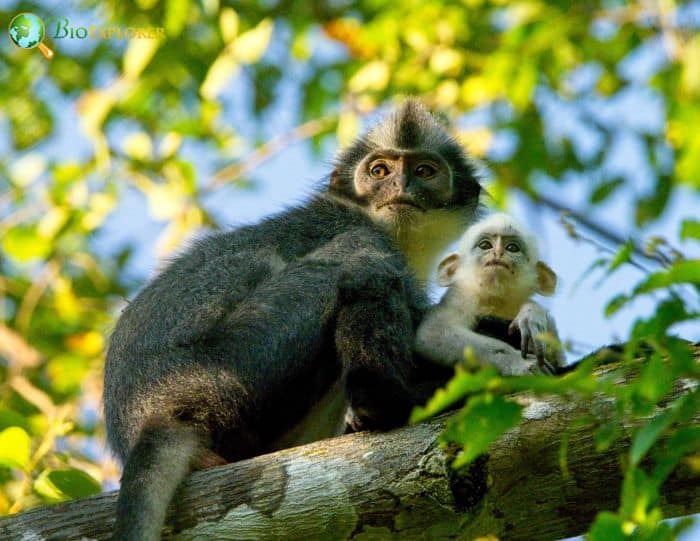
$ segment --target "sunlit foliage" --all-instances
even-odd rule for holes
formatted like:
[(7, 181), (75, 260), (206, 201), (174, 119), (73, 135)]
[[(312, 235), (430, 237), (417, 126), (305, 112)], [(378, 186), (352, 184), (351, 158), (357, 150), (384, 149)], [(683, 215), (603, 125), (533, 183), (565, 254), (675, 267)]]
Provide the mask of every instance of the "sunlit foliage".
[[(99, 400), (105, 339), (121, 305), (136, 286), (126, 271), (134, 246), (109, 255), (98, 248), (105, 223), (129, 194), (142, 196), (152, 217), (165, 225), (156, 249), (166, 256), (195, 228), (219, 226), (205, 203), (209, 195), (242, 189), (254, 182), (255, 166), (289, 142), (308, 139), (318, 153), (329, 136), (346, 143), (360, 130), (363, 115), (405, 94), (419, 95), (454, 120), (478, 110), (480, 122), (457, 123), (458, 135), (473, 154), (488, 160), (495, 180), (489, 191), (500, 206), (516, 191), (529, 195), (534, 203), (557, 207), (540, 189), (544, 180), (564, 184), (583, 171), (589, 180), (587, 213), (623, 192), (634, 199), (634, 221), (641, 227), (660, 218), (677, 189), (700, 191), (700, 8), (696, 2), (548, 1), (298, 1), (240, 2), (228, 8), (216, 0), (139, 0), (131, 2), (85, 0), (67, 8), (35, 2), (5, 2), (0, 9), (3, 24), (22, 11), (35, 12), (47, 22), (46, 41), (57, 53), (49, 63), (35, 50), (21, 50), (3, 38), (0, 47), (0, 138), (11, 152), (0, 156), (0, 514), (14, 513), (36, 505), (92, 494), (117, 473), (103, 450)], [(669, 246), (680, 240), (700, 241), (700, 221), (691, 217), (683, 223), (676, 239), (658, 239), (643, 247), (631, 241), (590, 266), (609, 273), (644, 256), (659, 268), (609, 302), (608, 316), (638, 296), (654, 295), (659, 310), (635, 324), (623, 354), (631, 366), (641, 343), (648, 357), (629, 386), (612, 385), (612, 377), (595, 379), (590, 361), (565, 378), (501, 378), (491, 372), (460, 371), (450, 386), (421, 413), (427, 415), (468, 394), (468, 401), (449, 426), (444, 439), (464, 443), (463, 463), (485, 451), (492, 440), (519, 421), (520, 410), (506, 395), (523, 387), (543, 393), (603, 393), (615, 401), (615, 420), (594, 428), (600, 450), (624, 436), (631, 436), (629, 455), (622, 462), (625, 477), (620, 508), (601, 514), (591, 528), (593, 539), (664, 539), (672, 537), (671, 527), (659, 523), (658, 487), (680, 461), (693, 470), (700, 468), (700, 428), (687, 422), (697, 413), (700, 394), (696, 387), (659, 415), (656, 409), (681, 378), (696, 383), (700, 374), (689, 345), (672, 335), (675, 322), (698, 320), (700, 261), (687, 259)], [(286, 84), (298, 90), (298, 128), (287, 134), (245, 133), (230, 121), (233, 107), (254, 119), (264, 120)], [(56, 37), (54, 16), (85, 26), (163, 28), (157, 39), (94, 39), (79, 43)], [(609, 165), (609, 157), (624, 135), (644, 157), (646, 183)], [(619, 107), (641, 92), (656, 109), (657, 116), (621, 117)], [(52, 150), (67, 132), (80, 139), (88, 150), (67, 158)], [(220, 173), (201, 172), (183, 150), (209, 154)], [(652, 65), (632, 70), (633, 59), (651, 48), (658, 52)], [(244, 98), (230, 94), (232, 81), (243, 81), (250, 91)], [(651, 422), (628, 433), (629, 419), (648, 417)], [(574, 222), (565, 224), (573, 236), (580, 235)], [(65, 121), (78, 123), (66, 132)]]

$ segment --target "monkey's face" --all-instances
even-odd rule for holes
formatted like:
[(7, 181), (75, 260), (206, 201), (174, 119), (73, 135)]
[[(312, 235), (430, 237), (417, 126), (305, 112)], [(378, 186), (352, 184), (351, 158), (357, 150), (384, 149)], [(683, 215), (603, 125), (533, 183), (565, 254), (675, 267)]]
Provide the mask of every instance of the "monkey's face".
[(431, 210), (443, 208), (451, 202), (453, 196), (451, 171), (448, 164), (439, 154), (425, 151), (382, 150), (370, 153), (360, 162), (355, 173), (354, 186), (357, 196), (366, 202), (369, 212), (380, 222), (387, 224), (398, 225), (411, 222)]
[(486, 313), (511, 320), (521, 307), (533, 294), (553, 295), (556, 285), (556, 274), (543, 262), (539, 260), (538, 249), (535, 238), (508, 215), (500, 213), (489, 216), (468, 229), (460, 242), (458, 250), (444, 257), (438, 267), (438, 283), (446, 287), (455, 288), (461, 298), (468, 299), (476, 309), (484, 309)]
[(529, 259), (527, 246), (524, 240), (514, 232), (506, 231), (496, 231), (494, 232), (485, 232), (476, 238), (476, 242), (471, 249), (472, 260), (481, 270), (481, 274), (487, 281), (496, 282), (511, 280), (521, 276), (523, 269), (531, 266)]

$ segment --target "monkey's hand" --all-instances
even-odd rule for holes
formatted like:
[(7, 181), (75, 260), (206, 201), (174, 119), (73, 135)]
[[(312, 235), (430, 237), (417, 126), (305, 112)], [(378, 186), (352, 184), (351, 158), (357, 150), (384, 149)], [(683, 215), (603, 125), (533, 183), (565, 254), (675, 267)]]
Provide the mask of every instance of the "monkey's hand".
[(534, 354), (541, 371), (550, 374), (555, 374), (558, 368), (565, 363), (563, 352), (557, 343), (552, 344), (552, 341), (558, 342), (558, 336), (555, 323), (548, 311), (536, 303), (529, 302), (524, 304), (510, 325), (508, 330), (509, 334), (519, 329), (521, 336), (521, 353), (524, 360), (529, 352)]
[(528, 354), (523, 356), (514, 348), (507, 346), (504, 348), (499, 348), (492, 353), (487, 359), (487, 363), (496, 367), (501, 374), (508, 376), (533, 375), (548, 374), (545, 368), (542, 368), (537, 358), (533, 355)]
[(515, 348), (503, 341), (489, 336), (480, 334), (461, 324), (456, 322), (456, 317), (451, 311), (438, 309), (429, 313), (419, 327), (416, 338), (416, 350), (419, 355), (435, 363), (445, 366), (454, 366), (465, 361), (465, 351), (471, 349), (474, 361), (479, 365), (492, 365), (503, 375), (541, 374), (543, 371), (538, 364), (536, 357), (529, 355), (523, 355)]
[(362, 431), (365, 427), (359, 415), (349, 406), (345, 415), (345, 434)]

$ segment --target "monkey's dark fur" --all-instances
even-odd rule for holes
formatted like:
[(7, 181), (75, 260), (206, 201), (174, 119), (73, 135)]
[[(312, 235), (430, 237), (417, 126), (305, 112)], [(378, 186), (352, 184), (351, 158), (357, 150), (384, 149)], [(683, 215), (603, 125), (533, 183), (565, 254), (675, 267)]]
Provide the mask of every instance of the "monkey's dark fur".
[[(478, 333), (503, 341), (518, 350), (521, 350), (521, 333), (516, 329), (509, 333), (509, 328), (511, 321), (491, 316), (482, 316), (477, 319), (476, 325), (473, 330)], [(553, 367), (553, 374), (558, 375), (566, 373), (573, 370), (578, 365), (580, 361), (569, 365)]]
[(517, 350), (521, 350), (521, 333), (516, 329), (511, 333), (508, 332), (511, 321), (492, 316), (478, 316), (473, 331), (505, 342)]
[[(374, 196), (357, 197), (353, 182), (355, 172), (367, 154), (384, 149), (426, 149), (445, 158), (452, 176), (452, 194), (448, 200), (438, 200), (427, 187), (411, 176), (383, 183), (402, 201), (409, 198), (425, 209), (459, 213), (466, 226), (473, 218), (480, 190), (472, 167), (460, 148), (419, 104), (409, 100), (398, 112), (340, 154), (328, 187), (306, 203), (250, 226), (203, 238), (178, 257), (125, 308), (110, 339), (105, 370), (104, 406), (109, 444), (125, 465), (117, 507), (116, 540), (158, 540), (168, 504), (176, 488), (192, 468), (223, 460), (233, 461), (276, 449), (283, 434), (296, 424), (339, 381), (353, 413), (354, 428), (388, 428), (404, 423), (412, 406), (434, 388), (425, 378), (432, 369), (412, 354), (415, 329), (429, 303), (385, 223), (379, 225), (368, 210)], [(412, 210), (397, 202), (397, 215)], [(397, 228), (406, 225), (397, 217)]]

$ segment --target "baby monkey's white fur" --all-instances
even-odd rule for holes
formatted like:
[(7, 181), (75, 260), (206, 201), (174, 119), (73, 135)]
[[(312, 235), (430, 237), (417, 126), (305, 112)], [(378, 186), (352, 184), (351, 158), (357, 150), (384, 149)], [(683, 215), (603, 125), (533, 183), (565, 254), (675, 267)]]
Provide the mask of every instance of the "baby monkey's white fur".
[[(458, 251), (447, 255), (438, 265), (438, 284), (449, 287), (441, 301), (430, 310), (417, 331), (416, 346), (419, 353), (438, 363), (452, 365), (464, 360), (465, 348), (471, 348), (477, 361), (495, 366), (503, 375), (533, 373), (543, 369), (551, 373), (566, 362), (561, 348), (548, 346), (540, 338), (546, 334), (558, 340), (556, 327), (548, 312), (530, 299), (533, 294), (552, 295), (556, 286), (556, 274), (540, 260), (536, 239), (508, 214), (499, 213), (490, 216), (470, 227), (459, 242)], [(522, 353), (505, 342), (473, 332), (480, 316), (492, 316), (511, 321), (511, 329), (519, 329), (522, 337)], [(533, 357), (524, 358), (527, 353), (535, 353), (540, 360), (539, 366)]]

